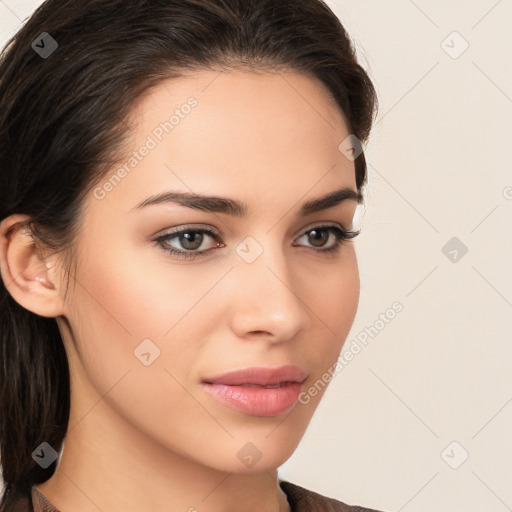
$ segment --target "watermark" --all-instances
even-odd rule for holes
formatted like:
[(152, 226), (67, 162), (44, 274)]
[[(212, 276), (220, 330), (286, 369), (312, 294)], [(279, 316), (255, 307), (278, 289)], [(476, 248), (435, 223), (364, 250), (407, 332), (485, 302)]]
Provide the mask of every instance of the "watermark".
[(469, 454), (465, 448), (461, 444), (456, 441), (452, 441), (441, 453), (441, 458), (453, 469), (457, 469), (469, 458)]
[(453, 59), (457, 59), (469, 48), (469, 44), (467, 40), (457, 31), (453, 31), (442, 41), (440, 45), (443, 50)]
[(452, 237), (441, 249), (442, 252), (451, 262), (456, 263), (461, 260), (468, 251), (468, 247), (457, 237)]
[(253, 466), (262, 458), (262, 454), (260, 450), (252, 443), (248, 441), (237, 453), (237, 457), (243, 464), (249, 468)]
[(58, 47), (57, 41), (47, 32), (43, 32), (33, 41), (31, 45), (32, 49), (38, 53), (43, 59), (47, 59)]
[(144, 339), (134, 350), (133, 352), (136, 358), (145, 366), (149, 366), (160, 356), (161, 352), (159, 348), (152, 340), (148, 339)]
[(32, 453), (32, 458), (44, 469), (48, 468), (54, 461), (58, 459), (59, 455), (57, 451), (47, 442), (42, 442)]
[(358, 354), (368, 345), (369, 337), (374, 338), (382, 331), (387, 324), (397, 316), (397, 314), (403, 310), (403, 306), (400, 302), (396, 301), (385, 312), (379, 314), (379, 319), (374, 322), (372, 326), (366, 327), (352, 340), (350, 344), (340, 355), (337, 361), (313, 384), (299, 395), (299, 402), (304, 405), (308, 404), (312, 397), (316, 396), (321, 390), (327, 386), (334, 376), (338, 373), (354, 359), (354, 357)]
[(263, 252), (263, 247), (251, 236), (247, 236), (236, 248), (236, 252), (246, 263), (250, 264), (256, 260)]
[(353, 161), (357, 158), (362, 154), (364, 149), (361, 141), (358, 137), (353, 134), (351, 134), (347, 137), (339, 144), (338, 149), (345, 157), (351, 161)]
[(190, 112), (198, 105), (198, 101), (193, 97), (189, 97), (186, 103), (177, 108), (171, 116), (153, 129), (150, 135), (148, 135), (143, 145), (137, 150), (133, 152), (132, 156), (117, 169), (102, 185), (95, 188), (92, 195), (97, 199), (101, 200), (119, 184), (151, 151), (157, 147), (167, 134), (171, 133)]
[(508, 200), (512, 200), (512, 186), (508, 186), (503, 189), (503, 194), (504, 198)]

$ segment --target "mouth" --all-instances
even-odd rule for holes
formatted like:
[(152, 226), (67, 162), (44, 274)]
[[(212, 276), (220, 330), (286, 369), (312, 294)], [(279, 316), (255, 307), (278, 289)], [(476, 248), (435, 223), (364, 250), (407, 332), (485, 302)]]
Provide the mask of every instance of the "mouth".
[(204, 390), (211, 396), (223, 404), (229, 407), (250, 415), (259, 416), (275, 416), (291, 410), (295, 405), (302, 390), (304, 383), (308, 376), (305, 372), (294, 366), (285, 366), (278, 368), (250, 368), (231, 372), (215, 377), (204, 379), (202, 383)]
[(292, 381), (285, 381), (275, 385), (262, 385), (246, 383), (238, 385), (241, 387), (254, 388), (274, 389), (289, 385), (295, 383)]
[(307, 374), (300, 368), (290, 365), (275, 368), (267, 367), (255, 367), (232, 371), (221, 375), (209, 378), (203, 380), (204, 383), (211, 384), (222, 384), (232, 386), (257, 387), (278, 387), (290, 383), (302, 383), (307, 379)]

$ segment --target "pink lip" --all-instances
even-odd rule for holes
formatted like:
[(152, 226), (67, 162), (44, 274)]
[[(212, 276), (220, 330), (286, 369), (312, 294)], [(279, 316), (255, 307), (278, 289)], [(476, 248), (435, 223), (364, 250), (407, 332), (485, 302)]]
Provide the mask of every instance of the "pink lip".
[(289, 365), (275, 368), (263, 367), (254, 367), (233, 371), (214, 377), (203, 379), (203, 382), (209, 383), (229, 385), (235, 385), (250, 384), (263, 386), (264, 385), (276, 385), (285, 382), (297, 382), (301, 383), (307, 378), (307, 374), (297, 367)]
[[(215, 377), (204, 379), (202, 383), (205, 391), (225, 405), (249, 414), (259, 416), (274, 416), (282, 413), (290, 409), (295, 405), (302, 390), (302, 385), (307, 378), (307, 374), (295, 366), (284, 366), (276, 368), (257, 367), (234, 371)], [(262, 386), (275, 386), (268, 389)]]

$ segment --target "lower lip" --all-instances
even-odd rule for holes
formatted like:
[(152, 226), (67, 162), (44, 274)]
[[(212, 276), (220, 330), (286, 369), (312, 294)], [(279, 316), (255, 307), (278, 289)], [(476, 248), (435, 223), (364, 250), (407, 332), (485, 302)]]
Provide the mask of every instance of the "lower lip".
[(254, 416), (274, 416), (282, 413), (293, 407), (296, 403), (299, 397), (302, 387), (301, 383), (293, 382), (277, 388), (249, 387), (219, 384), (203, 383), (205, 391), (221, 402), (228, 406)]

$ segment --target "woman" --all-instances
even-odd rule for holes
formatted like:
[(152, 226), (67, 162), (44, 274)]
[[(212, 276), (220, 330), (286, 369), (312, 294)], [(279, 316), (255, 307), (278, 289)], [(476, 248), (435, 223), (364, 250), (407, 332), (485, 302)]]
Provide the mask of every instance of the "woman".
[(376, 107), (375, 87), (358, 63), (350, 40), (333, 12), (319, 0), (46, 0), (7, 45), (0, 64), (0, 234), (2, 370), (0, 388), (0, 440), (5, 488), (0, 510), (37, 511), (252, 511), (361, 510), (278, 478), (277, 469), (294, 453), (321, 398), (357, 311), (359, 281), (352, 220), (366, 181), (366, 165), (361, 143), (368, 138)]

